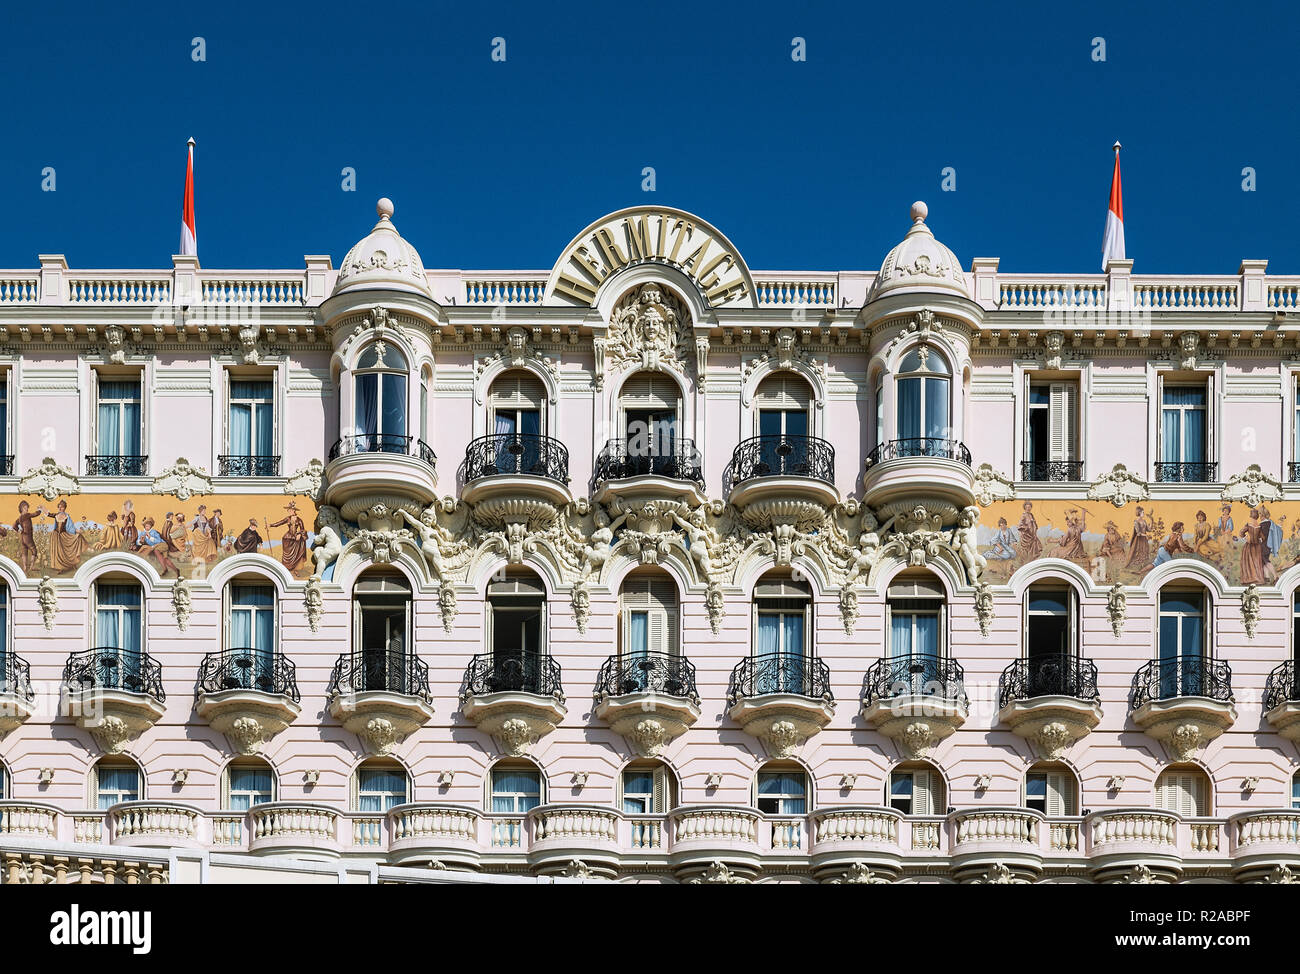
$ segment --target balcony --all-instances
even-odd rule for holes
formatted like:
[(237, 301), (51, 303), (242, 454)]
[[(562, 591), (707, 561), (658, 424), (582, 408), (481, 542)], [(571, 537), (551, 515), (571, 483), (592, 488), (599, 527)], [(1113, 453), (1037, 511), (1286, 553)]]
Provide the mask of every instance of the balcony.
[(234, 749), (242, 755), (259, 754), (265, 743), (292, 723), (300, 713), (295, 665), (282, 654), (263, 652), (253, 649), (231, 649), (205, 656), (199, 670), (197, 713), (215, 730), (224, 734)]
[(497, 738), (506, 752), (513, 756), (526, 755), (539, 738), (553, 731), (567, 713), (559, 663), (548, 655), (536, 652), (516, 651), (475, 655), (466, 671), (460, 695), (462, 715), (483, 732)]
[(974, 503), (974, 477), (969, 449), (958, 440), (940, 437), (919, 437), (892, 440), (879, 444), (868, 454), (864, 478), (864, 501), (875, 507), (914, 497), (922, 486), (925, 495), (951, 504), (958, 510)]
[(0, 476), (10, 476), (14, 475), (14, 454), (0, 454)]
[(601, 668), (596, 685), (596, 718), (607, 722), (614, 732), (623, 736), (638, 757), (656, 757), (668, 743), (686, 732), (700, 717), (700, 701), (696, 688), (695, 667), (681, 655), (654, 653), (609, 657)]
[[(723, 476), (723, 487), (747, 524), (755, 530), (776, 532), (777, 545), (784, 546), (779, 536), (814, 530), (824, 518), (826, 511), (839, 502), (839, 493), (834, 484), (834, 448), (826, 441), (812, 437), (791, 435), (769, 435), (749, 438), (736, 447)], [(789, 562), (789, 550), (778, 550), (777, 561), (784, 564)]]
[(67, 710), (78, 726), (89, 731), (106, 753), (120, 753), (129, 740), (155, 724), (165, 711), (161, 666), (145, 653), (109, 646), (70, 653), (62, 675)]
[(544, 530), (553, 522), (559, 509), (573, 500), (569, 486), (569, 457), (567, 447), (557, 439), (536, 434), (505, 433), (479, 437), (470, 442), (458, 472), (463, 500), (476, 506), (476, 517), (498, 530), (508, 530), (511, 525), (524, 525), (526, 530)]
[(368, 648), (341, 655), (334, 666), (327, 689), (330, 715), (340, 721), (345, 729), (357, 735), (369, 752), (379, 755), (388, 755), (397, 744), (431, 719), (433, 712), (427, 665), (413, 653)]
[(1179, 483), (1206, 484), (1216, 482), (1218, 464), (1213, 462), (1155, 462), (1154, 467), (1154, 483)]
[(778, 759), (788, 758), (811, 737), (825, 727), (833, 717), (835, 709), (828, 666), (823, 660), (798, 654), (768, 653), (745, 658), (733, 669), (728, 690), (728, 716), (746, 732), (764, 742), (770, 755)]
[(277, 456), (261, 455), (218, 455), (218, 476), (247, 478), (256, 477), (280, 477), (281, 458)]
[(36, 695), (30, 681), (30, 667), (28, 662), (9, 650), (0, 651), (0, 738), (31, 717), (35, 709)]
[(676, 439), (667, 444), (668, 449), (657, 452), (635, 452), (626, 439), (613, 439), (608, 441), (597, 456), (591, 481), (592, 492), (597, 500), (603, 503), (616, 495), (626, 498), (631, 507), (648, 500), (685, 498), (694, 507), (706, 500), (702, 461), (693, 441), (689, 439)]
[(1293, 483), (1300, 482), (1300, 462), (1294, 461), (1288, 462), (1288, 481)]
[(1132, 720), (1150, 736), (1164, 743), (1176, 761), (1190, 760), (1202, 746), (1219, 736), (1232, 725), (1236, 717), (1231, 684), (1231, 670), (1227, 662), (1196, 654), (1152, 660), (1137, 671), (1133, 680), (1131, 698)]
[(301, 802), (271, 802), (256, 805), (248, 812), (249, 830), (248, 848), (252, 854), (295, 856), (310, 859), (333, 859), (339, 856), (341, 843), (340, 826), (341, 816), (337, 810), (327, 805)]
[(620, 831), (621, 817), (611, 809), (592, 805), (552, 804), (538, 807), (529, 812), (532, 835), (528, 855), (529, 865), (540, 875), (563, 874), (574, 860), (581, 862), (593, 875), (612, 879), (618, 870), (621, 859)]
[(156, 801), (132, 801), (119, 803), (110, 807), (105, 816), (108, 826), (110, 844), (126, 846), (203, 848), (201, 827), (204, 823), (201, 808), (176, 802)]
[(137, 477), (146, 476), (149, 456), (85, 455), (86, 476)]
[(991, 868), (1006, 867), (1013, 878), (1031, 881), (1038, 877), (1043, 865), (1042, 837), (1047, 817), (1040, 812), (1023, 808), (993, 808), (966, 809), (950, 815), (953, 842), (950, 851), (954, 875), (959, 879), (968, 881), (985, 878)]
[(1021, 480), (1029, 482), (1073, 483), (1082, 482), (1084, 465), (1082, 460), (1056, 460), (1036, 461), (1026, 460), (1021, 462)]
[(477, 868), (480, 862), (483, 815), (472, 807), (446, 804), (409, 803), (397, 806), (387, 812), (387, 827), (390, 838), (390, 861), (396, 864), (424, 865), (432, 860), (454, 868)]
[(750, 880), (758, 873), (761, 864), (760, 829), (764, 816), (755, 809), (745, 807), (701, 805), (679, 807), (671, 813), (670, 862), (677, 877), (686, 882), (721, 883)]
[(1226, 823), (1235, 848), (1233, 857), (1234, 879), (1238, 882), (1259, 882), (1283, 866), (1295, 872), (1300, 872), (1300, 811), (1292, 809), (1269, 809), (1240, 813)]
[(1297, 686), (1295, 660), (1288, 660), (1274, 668), (1266, 679), (1263, 703), (1266, 719), (1272, 728), (1283, 737), (1293, 741), (1300, 741), (1300, 686)]
[(828, 807), (811, 814), (808, 828), (811, 838), (811, 867), (817, 879), (843, 879), (846, 870), (867, 870), (883, 879), (896, 879), (900, 872), (903, 859), (903, 848), (900, 842), (906, 820), (896, 809), (874, 806)]
[(1050, 654), (1016, 660), (1003, 671), (999, 683), (999, 720), (1008, 725), (1015, 734), (1031, 741), (1040, 755), (1047, 760), (1059, 760), (1067, 749), (1097, 726), (1102, 715), (1096, 664), (1076, 655)]
[(1084, 820), (1084, 830), (1088, 840), (1089, 866), (1093, 878), (1100, 882), (1118, 882), (1130, 877), (1139, 867), (1149, 870), (1154, 878), (1168, 882), (1176, 880), (1183, 870), (1179, 844), (1179, 826), (1182, 820), (1176, 813), (1146, 808), (1122, 808), (1093, 813)]
[(861, 713), (863, 719), (882, 735), (898, 742), (910, 758), (927, 757), (934, 747), (957, 730), (968, 716), (969, 701), (964, 689), (964, 670), (954, 659), (927, 654), (915, 654), (880, 659), (866, 670)]
[[(324, 503), (339, 508), (345, 521), (367, 521), (362, 526), (377, 531), (408, 527), (402, 517), (402, 510), (414, 515), (436, 498), (436, 456), (423, 441), (410, 436), (391, 434), (355, 434), (342, 437), (330, 448), (325, 474), (326, 484)], [(388, 516), (376, 519), (370, 513), (377, 504), (389, 510)]]

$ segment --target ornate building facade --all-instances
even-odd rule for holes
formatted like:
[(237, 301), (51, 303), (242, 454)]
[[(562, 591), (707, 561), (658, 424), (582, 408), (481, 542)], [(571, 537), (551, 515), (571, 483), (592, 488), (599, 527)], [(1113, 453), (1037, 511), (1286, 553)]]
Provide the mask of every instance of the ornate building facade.
[(548, 272), (428, 270), (380, 200), (378, 221), (341, 262), (309, 255), (301, 271), (207, 271), (185, 256), (168, 271), (78, 271), (47, 255), (35, 271), (0, 271), (0, 881), (398, 880), (580, 877), (639, 882), (1288, 882), (1300, 865), (1300, 691), (1294, 676), (1300, 602), (1299, 278), (1270, 277), (1259, 259), (1226, 276), (1141, 276), (1117, 260), (1102, 274), (1008, 274), (981, 257), (967, 269), (931, 232), (924, 203), (877, 271), (758, 273), (719, 229), (684, 211), (644, 206), (607, 215), (577, 234)]

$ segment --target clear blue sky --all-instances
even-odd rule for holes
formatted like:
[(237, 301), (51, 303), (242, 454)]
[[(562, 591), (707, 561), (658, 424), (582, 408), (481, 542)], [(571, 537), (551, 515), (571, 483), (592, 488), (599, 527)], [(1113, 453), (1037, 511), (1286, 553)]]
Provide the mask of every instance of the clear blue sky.
[[(72, 267), (165, 268), (177, 246), (187, 137), (195, 136), (199, 255), (209, 268), (301, 267), (304, 253), (342, 254), (373, 222), (376, 197), (393, 197), (398, 226), (431, 267), (547, 268), (584, 224), (616, 208), (649, 202), (689, 209), (720, 227), (757, 269), (873, 269), (906, 229), (909, 203), (925, 198), (934, 230), (963, 259), (998, 255), (1003, 270), (1097, 272), (1115, 139), (1122, 141), (1126, 235), (1137, 272), (1234, 273), (1241, 258), (1268, 257), (1273, 273), (1300, 273), (1300, 129), (1297, 125), (1296, 16), (1286, 4), (998, 4), (944, 4), (695, 3), (413, 4), (316, 3), (291, 13), (272, 3), (9, 4), (0, 31), (0, 84), (6, 92), (0, 172), (0, 267), (35, 267), (38, 252), (65, 253)], [(344, 166), (356, 167), (357, 192), (340, 191)], [(644, 166), (657, 171), (657, 193), (640, 191)], [(946, 165), (956, 169), (956, 192), (938, 188)], [(807, 61), (790, 59), (794, 36), (806, 38)], [(1257, 192), (1240, 189), (1246, 165), (1257, 170)], [(506, 62), (489, 58), (496, 35), (506, 39)], [(56, 192), (41, 192), (41, 172), (56, 169)], [(191, 60), (195, 35), (206, 39), (206, 62)], [(1095, 36), (1106, 40), (1106, 62), (1090, 58)]]

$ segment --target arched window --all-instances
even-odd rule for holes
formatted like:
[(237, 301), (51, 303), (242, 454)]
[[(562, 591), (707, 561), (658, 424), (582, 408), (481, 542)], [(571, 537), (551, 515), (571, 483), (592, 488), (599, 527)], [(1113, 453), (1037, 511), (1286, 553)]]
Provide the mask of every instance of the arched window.
[(137, 582), (111, 578), (96, 581), (93, 588), (93, 606), (95, 635), (94, 658), (96, 685), (106, 688), (143, 692), (143, 663), (142, 590)]
[(759, 770), (755, 780), (755, 805), (762, 812), (769, 814), (805, 814), (808, 809), (808, 782), (806, 773), (801, 767), (778, 763), (770, 763)]
[(1159, 687), (1161, 699), (1183, 696), (1199, 696), (1207, 693), (1207, 662), (1209, 654), (1209, 600), (1204, 587), (1171, 587), (1160, 590), (1159, 598)]
[(676, 805), (675, 780), (663, 762), (655, 761), (635, 761), (627, 766), (620, 777), (620, 789), (619, 804), (624, 814), (664, 814)]
[(354, 791), (352, 807), (355, 811), (375, 813), (386, 811), (409, 800), (409, 785), (405, 769), (395, 761), (373, 760), (359, 766), (353, 779)]
[(495, 813), (522, 814), (542, 804), (544, 788), (543, 778), (539, 769), (529, 762), (501, 762), (492, 768), (490, 782), (490, 811)]
[(547, 634), (546, 592), (541, 580), (532, 571), (515, 569), (508, 572), (505, 578), (489, 583), (485, 611), (485, 632), (486, 644), (491, 654), (491, 672), (487, 680), (489, 692), (507, 691), (550, 692), (543, 689), (542, 657), (546, 654)]
[(945, 357), (937, 350), (922, 344), (906, 353), (901, 361), (897, 378), (897, 436), (903, 440), (932, 439), (947, 439), (951, 425), (950, 414), (951, 369)]
[(1158, 808), (1189, 817), (1204, 817), (1210, 814), (1212, 790), (1210, 780), (1200, 768), (1193, 766), (1174, 766), (1161, 773), (1156, 782), (1156, 800)]
[(360, 691), (384, 691), (407, 694), (416, 692), (412, 662), (410, 658), (411, 608), (411, 590), (404, 576), (394, 571), (370, 570), (360, 577), (353, 589), (353, 657), (354, 689)]
[(0, 762), (0, 801), (6, 800), (10, 795), (10, 788), (8, 778), (8, 771), (3, 762)]
[(806, 582), (796, 580), (788, 574), (773, 572), (763, 576), (755, 587), (753, 601), (753, 651), (755, 671), (753, 694), (789, 693), (809, 694), (808, 679), (810, 671), (805, 662), (812, 654), (812, 594)]
[(120, 802), (141, 800), (143, 796), (143, 776), (138, 765), (130, 759), (122, 756), (104, 757), (92, 767), (88, 783), (88, 796), (90, 807), (104, 810)]
[(627, 455), (632, 464), (628, 474), (664, 473), (666, 459), (676, 456), (678, 439), (682, 421), (682, 400), (676, 383), (665, 375), (639, 371), (629, 377), (620, 391), (619, 400), (621, 431)]
[(758, 414), (758, 435), (803, 437), (809, 434), (809, 416), (812, 392), (806, 380), (792, 372), (777, 372), (763, 379), (757, 387), (755, 398)]
[(943, 814), (946, 808), (943, 777), (933, 766), (920, 762), (900, 764), (891, 773), (887, 782), (885, 800), (888, 806), (906, 815), (932, 815)]
[(910, 682), (912, 694), (926, 694), (926, 685), (942, 679), (942, 661), (945, 653), (946, 613), (946, 593), (939, 579), (927, 572), (899, 574), (889, 585), (886, 606), (889, 637), (889, 656), (892, 661), (891, 674), (895, 682), (901, 680)]
[(513, 369), (497, 377), (492, 384), (489, 400), (489, 431), (495, 438), (493, 445), (496, 456), (496, 474), (530, 472), (542, 465), (543, 453), (540, 437), (546, 432), (544, 403), (547, 396), (542, 382), (530, 372)]
[(364, 452), (407, 452), (407, 388), (409, 368), (405, 357), (399, 349), (383, 341), (375, 341), (362, 352), (354, 372), (355, 424), (359, 439), (358, 448)]
[(1292, 778), (1291, 797), (1291, 808), (1296, 809), (1300, 809), (1300, 773), (1298, 773)]
[(223, 679), (241, 688), (273, 692), (275, 669), (276, 633), (276, 603), (275, 588), (271, 584), (250, 579), (236, 579), (226, 587), (227, 611), (226, 644), (229, 666), (223, 666)]
[(275, 776), (269, 764), (265, 760), (251, 759), (242, 759), (228, 764), (222, 778), (222, 809), (245, 812), (254, 806), (275, 800)]
[(1051, 816), (1072, 816), (1078, 814), (1077, 787), (1074, 777), (1064, 766), (1049, 764), (1034, 765), (1026, 774), (1024, 781), (1024, 806)]

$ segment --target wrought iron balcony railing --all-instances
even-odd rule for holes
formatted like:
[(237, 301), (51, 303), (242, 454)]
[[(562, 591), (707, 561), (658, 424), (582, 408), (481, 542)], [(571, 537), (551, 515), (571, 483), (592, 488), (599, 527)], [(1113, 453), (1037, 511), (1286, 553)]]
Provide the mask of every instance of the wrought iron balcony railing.
[(886, 441), (876, 446), (867, 456), (866, 464), (868, 468), (884, 461), (902, 458), (936, 458), (957, 461), (967, 466), (971, 466), (971, 455), (969, 449), (961, 442), (955, 439), (942, 437), (913, 437)]
[(341, 457), (355, 454), (384, 453), (415, 456), (431, 467), (436, 466), (436, 456), (433, 450), (421, 440), (412, 436), (384, 433), (362, 433), (343, 436), (332, 446), (328, 454), (328, 461), (332, 461)]
[(928, 697), (967, 704), (968, 700), (964, 687), (964, 669), (955, 659), (929, 654), (915, 654), (881, 658), (868, 668), (865, 675), (863, 697), (864, 703), (910, 696)]
[(1021, 480), (1033, 482), (1081, 482), (1083, 473), (1083, 460), (1054, 460), (1036, 461), (1024, 460), (1021, 465)]
[(1296, 673), (1296, 664), (1294, 660), (1288, 660), (1273, 669), (1266, 678), (1263, 706), (1266, 711), (1271, 710), (1285, 703), (1300, 701), (1300, 686), (1297, 686)]
[(10, 694), (29, 701), (35, 701), (35, 692), (30, 681), (30, 664), (10, 650), (0, 651), (0, 694)]
[(396, 651), (380, 648), (354, 651), (340, 655), (335, 663), (327, 689), (327, 694), (346, 696), (358, 693), (379, 691), (420, 698), (432, 702), (427, 665), (413, 652)]
[(1088, 701), (1100, 700), (1097, 666), (1092, 661), (1076, 655), (1062, 654), (1049, 654), (1017, 659), (1003, 671), (999, 683), (999, 707), (1004, 707), (1013, 701), (1045, 696), (1062, 696)]
[(806, 477), (834, 483), (835, 448), (828, 442), (816, 437), (780, 434), (756, 436), (742, 441), (735, 449), (724, 477), (729, 489), (752, 479), (767, 477)]
[(244, 477), (279, 477), (281, 458), (277, 456), (263, 455), (218, 455), (218, 472), (219, 476)]
[(13, 475), (14, 467), (14, 454), (0, 454), (0, 476), (9, 476)]
[(537, 434), (501, 433), (479, 437), (470, 442), (459, 471), (461, 483), (466, 483), (486, 477), (517, 475), (538, 476), (567, 484), (569, 478), (569, 454), (566, 446), (554, 438)]
[(253, 690), (265, 693), (286, 696), (298, 703), (300, 696), (296, 681), (296, 666), (282, 654), (247, 648), (231, 650), (205, 655), (200, 666), (198, 687), (200, 693), (217, 693), (232, 690)]
[(86, 476), (144, 476), (147, 469), (148, 455), (131, 456), (109, 455), (86, 455)]
[(1218, 463), (1214, 462), (1162, 462), (1155, 462), (1155, 481), (1161, 483), (1212, 483), (1216, 481)]
[(1179, 656), (1152, 660), (1138, 670), (1132, 683), (1132, 707), (1135, 709), (1149, 702), (1188, 697), (1204, 697), (1225, 703), (1232, 701), (1231, 670), (1227, 662), (1198, 654)]
[(1300, 462), (1294, 461), (1288, 462), (1288, 478), (1289, 482), (1300, 482)]
[(61, 680), (70, 691), (78, 692), (98, 689), (118, 690), (151, 695), (159, 701), (165, 701), (161, 665), (146, 653), (110, 647), (101, 647), (70, 653)]
[(831, 689), (829, 668), (823, 660), (799, 654), (778, 652), (761, 654), (744, 659), (732, 670), (728, 691), (728, 702), (735, 704), (739, 699), (772, 694), (791, 694), (832, 702), (834, 698)]
[(538, 695), (563, 697), (561, 666), (549, 655), (526, 651), (504, 651), (473, 656), (466, 671), (461, 696), (509, 692), (524, 692)]
[(673, 479), (693, 481), (703, 486), (702, 459), (691, 439), (677, 439), (665, 444), (651, 444), (649, 450), (637, 451), (635, 441), (631, 445), (626, 439), (609, 440), (596, 458), (592, 480), (593, 488), (608, 481), (640, 476), (657, 476)]
[(697, 698), (695, 667), (683, 656), (658, 652), (650, 652), (643, 654), (616, 655), (608, 658), (600, 671), (596, 686), (597, 694), (616, 696), (634, 693), (654, 692), (676, 697)]

